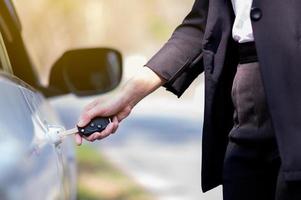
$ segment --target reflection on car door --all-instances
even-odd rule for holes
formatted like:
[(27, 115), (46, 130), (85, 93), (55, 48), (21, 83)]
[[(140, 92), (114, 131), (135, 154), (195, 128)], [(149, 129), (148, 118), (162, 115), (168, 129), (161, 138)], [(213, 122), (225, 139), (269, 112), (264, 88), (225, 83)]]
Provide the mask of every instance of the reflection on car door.
[[(61, 143), (52, 144), (55, 153), (57, 158), (57, 168), (58, 176), (61, 182), (61, 191), (64, 195), (64, 199), (75, 199), (76, 189), (76, 181), (75, 179), (76, 175), (74, 146), (72, 138), (67, 138)], [(19, 87), (25, 99), (34, 119), (40, 127), (43, 127), (47, 137), (51, 134), (55, 134), (59, 131), (62, 131), (64, 128), (58, 119), (56, 115), (46, 99), (38, 92), (25, 87)]]
[(47, 128), (39, 123), (35, 115), (29, 107), (24, 97), (24, 91), (28, 90), (13, 80), (9, 78), (7, 74), (0, 73), (0, 89), (1, 93), (0, 104), (0, 108), (2, 113), (0, 121), (0, 127), (2, 138), (0, 142), (0, 151), (2, 156), (0, 160), (0, 169), (1, 199), (62, 199), (61, 184), (58, 157), (52, 144), (44, 142), (47, 136)]
[[(0, 151), (1, 155), (0, 162), (0, 199), (62, 199), (75, 199), (76, 192), (75, 189), (76, 177), (74, 153), (74, 146), (70, 138), (60, 144), (55, 144), (49, 143), (49, 135), (64, 128), (49, 105), (46, 99), (37, 91), (14, 76), (9, 58), (16, 58), (11, 61), (22, 61), (23, 69), (29, 69), (33, 66), (26, 66), (26, 63), (19, 59), (20, 54), (16, 54), (17, 57), (9, 57), (7, 52), (1, 32), (0, 33), (0, 96), (0, 109), (1, 113), (0, 118), (0, 134), (2, 137), (0, 141)], [(5, 1), (5, 5), (11, 8), (11, 1)], [(2, 20), (1, 27), (1, 31), (6, 22)], [(6, 6), (1, 8), (7, 11)], [(7, 12), (11, 15), (15, 12)], [(14, 44), (13, 49), (17, 48)]]

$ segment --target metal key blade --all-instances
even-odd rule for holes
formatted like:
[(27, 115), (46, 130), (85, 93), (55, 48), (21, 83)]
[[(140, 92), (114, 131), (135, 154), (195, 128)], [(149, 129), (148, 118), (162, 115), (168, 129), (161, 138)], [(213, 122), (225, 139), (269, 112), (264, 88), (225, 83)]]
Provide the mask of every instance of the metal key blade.
[(71, 135), (77, 133), (78, 133), (78, 128), (72, 128), (74, 129), (69, 129), (62, 132), (60, 133), (64, 136), (66, 136)]

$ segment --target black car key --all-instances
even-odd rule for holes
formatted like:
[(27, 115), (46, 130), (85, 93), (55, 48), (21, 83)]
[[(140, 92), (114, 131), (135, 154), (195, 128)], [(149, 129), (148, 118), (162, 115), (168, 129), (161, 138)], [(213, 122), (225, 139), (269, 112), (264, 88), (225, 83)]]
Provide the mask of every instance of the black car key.
[(77, 125), (78, 133), (81, 135), (87, 137), (96, 132), (100, 132), (104, 130), (111, 121), (111, 119), (109, 118), (98, 117), (93, 119), (87, 125), (83, 127), (78, 127)]
[(57, 132), (57, 134), (51, 134), (51, 139), (53, 143), (60, 143), (64, 137), (78, 133), (82, 136), (87, 137), (96, 132), (100, 132), (104, 130), (111, 121), (111, 119), (110, 118), (106, 118), (99, 117), (92, 119), (86, 126), (82, 127), (77, 127), (72, 129), (60, 131)]

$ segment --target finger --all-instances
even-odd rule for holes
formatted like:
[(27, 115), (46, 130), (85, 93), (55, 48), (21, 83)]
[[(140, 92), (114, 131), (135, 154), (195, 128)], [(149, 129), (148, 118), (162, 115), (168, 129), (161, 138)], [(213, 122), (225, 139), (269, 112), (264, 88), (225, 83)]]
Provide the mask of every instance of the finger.
[(114, 127), (114, 123), (110, 123), (107, 127), (102, 133), (101, 131), (101, 137), (104, 138), (108, 136), (113, 133)]
[(82, 143), (82, 138), (79, 134), (75, 134), (75, 140), (77, 145), (80, 146)]
[(109, 108), (104, 108), (103, 105), (99, 105), (98, 103), (98, 105), (92, 108), (86, 112), (87, 116), (88, 114), (91, 119), (92, 119), (98, 116), (105, 116), (103, 117), (110, 116), (107, 114), (111, 112), (110, 111)]
[(94, 108), (98, 103), (98, 100), (95, 100), (93, 101), (86, 106), (83, 110), (81, 115), (78, 121), (78, 124), (76, 124), (80, 127), (82, 127), (86, 125), (91, 121), (91, 116), (90, 118), (89, 113), (87, 113), (90, 109)]
[(116, 133), (117, 130), (119, 126), (117, 123), (115, 126), (114, 124), (114, 127), (111, 133), (112, 134)]
[(89, 138), (90, 137), (83, 136), (84, 139), (90, 142), (93, 142), (93, 139)]
[(98, 138), (100, 133), (99, 132), (95, 132), (86, 138), (88, 139), (86, 140), (93, 141), (94, 141), (97, 136)]
[(86, 140), (92, 142), (93, 142), (93, 137), (92, 139), (93, 134), (96, 134), (94, 133), (89, 136), (81, 136)]
[(79, 127), (83, 127), (87, 125), (91, 120), (93, 118), (87, 113), (89, 112), (85, 112), (82, 114), (81, 115), (79, 119), (77, 124)]
[[(99, 104), (99, 103), (94, 107), (87, 111), (88, 115), (92, 118), (97, 117), (95, 116), (99, 116), (108, 117), (114, 115), (119, 112), (121, 108), (124, 104), (124, 100), (115, 100), (105, 101), (104, 99), (103, 103)], [(128, 110), (127, 108), (126, 110)]]
[(118, 128), (119, 124), (119, 122), (117, 116), (114, 116), (113, 121), (112, 122), (114, 127), (113, 128), (112, 133), (115, 133)]
[(118, 117), (116, 116), (114, 116), (112, 120), (113, 124), (114, 123), (118, 122), (116, 123), (120, 122), (118, 121)]
[(88, 137), (89, 141), (94, 142), (95, 140), (99, 140), (103, 138), (104, 137), (100, 134), (102, 133), (96, 132), (94, 133)]
[(97, 133), (93, 134), (93, 135), (92, 139), (94, 140), (99, 139), (97, 140), (102, 139), (108, 136), (112, 133), (114, 126), (114, 124), (112, 123), (110, 123), (105, 130), (99, 133)]
[(107, 117), (108, 115), (105, 114), (105, 110), (103, 109), (99, 109), (94, 107), (90, 110), (86, 112), (81, 115), (78, 121), (77, 126), (82, 127), (86, 126), (92, 119), (96, 117), (101, 116)]
[(104, 138), (104, 136), (100, 133), (98, 132), (93, 136), (93, 140), (100, 140)]
[(131, 108), (130, 107), (126, 107), (126, 108), (117, 114), (118, 121), (120, 122), (130, 114), (131, 110)]
[(86, 112), (96, 106), (99, 102), (99, 100), (97, 99), (93, 101), (84, 107), (83, 112)]

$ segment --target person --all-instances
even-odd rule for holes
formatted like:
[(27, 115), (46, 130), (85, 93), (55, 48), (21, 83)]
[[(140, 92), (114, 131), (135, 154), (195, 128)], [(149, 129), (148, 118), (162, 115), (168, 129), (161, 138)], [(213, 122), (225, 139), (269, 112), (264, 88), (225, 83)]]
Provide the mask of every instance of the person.
[[(288, 2), (280, 0), (269, 1), (253, 0), (196, 0), (191, 11), (173, 33), (171, 37), (163, 47), (123, 87), (119, 93), (107, 100), (100, 98), (87, 105), (80, 118), (78, 125), (84, 127), (94, 116), (114, 116), (112, 122), (103, 132), (94, 134), (85, 139), (92, 141), (102, 139), (115, 132), (120, 122), (129, 115), (134, 106), (142, 99), (162, 85), (179, 97), (200, 73), (205, 72), (205, 104), (202, 146), (202, 188), (204, 192), (222, 184), (224, 200), (255, 200), (288, 200), (301, 199), (301, 95), (300, 91), (301, 85), (301, 1)], [(81, 144), (82, 138), (76, 134), (77, 143)]]

